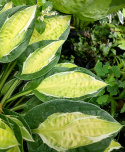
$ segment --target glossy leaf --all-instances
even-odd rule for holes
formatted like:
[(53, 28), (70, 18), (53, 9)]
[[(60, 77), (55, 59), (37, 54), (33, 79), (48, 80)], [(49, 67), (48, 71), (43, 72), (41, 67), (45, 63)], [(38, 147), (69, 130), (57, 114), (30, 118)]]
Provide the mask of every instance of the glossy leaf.
[(51, 62), (53, 59), (54, 57), (55, 59), (55, 54), (60, 47), (64, 42), (65, 41), (61, 40), (59, 41), (53, 42), (48, 45), (44, 47), (39, 48), (33, 52), (33, 53), (29, 55), (26, 61), (24, 62), (23, 67), (22, 74), (29, 74), (34, 73), (39, 71), (44, 67), (48, 65), (50, 61)]
[(74, 98), (87, 95), (87, 94), (91, 94), (102, 88), (106, 86), (107, 84), (101, 81), (97, 80), (93, 77), (84, 73), (76, 71), (72, 71), (70, 72), (63, 72), (52, 75), (49, 77), (43, 80), (35, 90), (46, 95), (57, 97), (72, 98)]
[[(29, 27), (33, 26), (33, 22), (32, 22), (35, 17), (36, 7), (37, 6), (30, 6), (32, 7), (28, 7), (22, 10), (18, 11), (14, 14), (5, 20), (4, 24), (3, 25), (0, 30), (0, 47), (1, 45), (0, 52), (0, 61), (4, 62), (8, 62), (13, 60), (17, 57), (24, 51), (27, 46), (27, 44), (31, 35), (32, 28), (30, 29), (30, 33), (29, 31)], [(27, 39), (27, 41), (23, 42), (26, 37)], [(17, 49), (21, 50), (20, 51), (19, 50), (17, 54)], [(21, 47), (23, 44), (23, 48)], [(13, 11), (13, 9), (10, 10)], [(25, 43), (25, 47), (24, 45)], [(5, 12), (6, 14), (6, 11)]]
[(108, 137), (115, 132), (116, 132), (121, 128), (121, 124), (108, 121), (107, 121), (97, 118), (96, 116), (88, 115), (83, 114), (83, 113), (76, 112), (74, 113), (56, 113), (50, 116), (36, 129), (32, 130), (33, 132), (34, 133), (38, 133), (44, 142), (45, 143), (52, 148), (56, 149), (58, 151), (64, 151), (69, 149), (76, 148), (82, 146), (88, 145), (99, 141), (103, 139)]
[(34, 29), (34, 31), (30, 41), (30, 44), (40, 41), (45, 40), (58, 40), (59, 38), (64, 32), (68, 27), (70, 23), (70, 18), (72, 17), (68, 15), (66, 16), (56, 16), (48, 18), (45, 18), (44, 21), (46, 25), (46, 27), (45, 31), (41, 34), (38, 33), (36, 29)]
[[(116, 134), (115, 129), (121, 128), (121, 125), (111, 117), (108, 113), (96, 106), (92, 104), (80, 101), (63, 100), (57, 99), (59, 100), (53, 100), (42, 104), (35, 107), (31, 110), (25, 115), (25, 118), (29, 125), (31, 129), (36, 132), (38, 131), (40, 135), (41, 130), (45, 137), (41, 137), (45, 139), (43, 143), (41, 139), (40, 141), (40, 136), (37, 136), (35, 133), (34, 136), (35, 143), (29, 142), (28, 143), (28, 147), (30, 152), (41, 152), (41, 150), (44, 152), (56, 152), (55, 150), (49, 147), (50, 145), (52, 146), (55, 142), (59, 142), (59, 144), (56, 148), (61, 146), (63, 145), (68, 147), (67, 144), (69, 144), (69, 146), (74, 145), (79, 142), (84, 142), (84, 139), (82, 141), (83, 136), (81, 136), (82, 133), (88, 135), (84, 138), (88, 139), (90, 134), (94, 137), (90, 138), (91, 140), (89, 145), (89, 140), (88, 141), (88, 145), (85, 145), (78, 148), (72, 147), (73, 149), (68, 150), (68, 152), (80, 152), (78, 151), (87, 152), (97, 152), (101, 152), (105, 150), (109, 145), (111, 141), (111, 140)], [(50, 144), (47, 140), (55, 140), (54, 141), (54, 142)], [(112, 135), (109, 135), (110, 130), (112, 133)], [(96, 135), (98, 136), (99, 133), (100, 138), (97, 138)], [(72, 143), (70, 140), (75, 139)], [(53, 135), (54, 138), (50, 138), (49, 138), (50, 136), (52, 137)], [(56, 140), (53, 139), (56, 138), (55, 139), (59, 138), (60, 139)], [(104, 124), (101, 126), (100, 128), (100, 124)], [(96, 128), (94, 132), (93, 133), (94, 128)], [(108, 127), (110, 129), (105, 129)], [(48, 147), (45, 143), (49, 145)], [(58, 137), (58, 133), (60, 134)], [(63, 144), (64, 142), (65, 140), (65, 144)], [(95, 140), (92, 139), (95, 138)], [(84, 123), (81, 122), (83, 121)], [(77, 134), (76, 136), (74, 135)], [(45, 138), (47, 139), (46, 141)], [(100, 139), (99, 141), (97, 140)], [(90, 143), (93, 142), (95, 143)]]
[(0, 149), (7, 149), (18, 145), (17, 139), (15, 138), (14, 133), (11, 128), (0, 119)]
[(52, 1), (55, 9), (67, 14), (72, 14), (81, 19), (87, 21), (91, 21), (98, 20), (119, 9), (125, 7), (125, 1), (123, 0), (118, 0), (120, 1), (114, 0), (104, 0), (106, 1), (98, 0), (93, 0), (89, 1), (83, 0), (69, 0), (71, 1), (63, 0), (49, 0)]
[(18, 64), (20, 68), (20, 72), (17, 76), (18, 78), (26, 80), (34, 79), (40, 77), (49, 71), (55, 66), (59, 59), (61, 51), (61, 47), (64, 42), (64, 40), (56, 41), (48, 40), (50, 41), (41, 41), (33, 44), (28, 47), (24, 53), (20, 56), (18, 60)]
[(113, 140), (112, 139), (110, 146), (104, 151), (106, 152), (110, 152), (115, 149), (120, 149), (121, 147), (121, 145), (117, 142)]

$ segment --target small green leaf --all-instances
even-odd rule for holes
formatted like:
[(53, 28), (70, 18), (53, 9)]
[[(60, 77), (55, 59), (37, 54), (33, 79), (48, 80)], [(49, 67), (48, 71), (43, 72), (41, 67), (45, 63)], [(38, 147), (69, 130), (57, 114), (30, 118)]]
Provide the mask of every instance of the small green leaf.
[(117, 95), (118, 93), (118, 86), (117, 85), (111, 86), (108, 85), (107, 87), (107, 91), (112, 95)]
[(97, 62), (96, 67), (95, 65), (94, 69), (96, 72), (98, 76), (104, 76), (107, 72), (108, 74), (108, 68), (109, 66), (105, 64), (104, 66), (102, 63), (103, 62)]
[(109, 70), (109, 74), (114, 74), (115, 77), (118, 78), (120, 77), (120, 71), (118, 67), (119, 66), (112, 66), (111, 70), (110, 68)]
[(15, 138), (14, 133), (10, 127), (9, 128), (7, 124), (5, 124), (0, 118), (0, 150), (3, 149), (7, 149), (18, 145), (17, 139)]
[(117, 142), (113, 140), (112, 140), (110, 145), (109, 146), (105, 151), (106, 152), (110, 152), (115, 149), (119, 149), (123, 147)]
[(97, 100), (98, 104), (100, 104), (100, 105), (107, 102), (109, 95), (104, 95), (100, 96)]
[(125, 88), (125, 81), (119, 81), (119, 87), (121, 88)]
[(75, 113), (56, 113), (50, 116), (42, 123), (40, 125), (37, 129), (32, 129), (33, 133), (37, 133), (42, 138), (43, 142), (50, 146), (50, 147), (55, 149), (58, 151), (63, 151), (74, 148), (91, 144), (102, 140), (103, 139), (108, 137), (115, 132), (117, 132), (122, 126), (118, 123), (116, 123), (100, 119), (95, 116), (91, 115), (87, 115), (83, 113), (77, 112), (73, 112)]
[(125, 111), (125, 102), (124, 104), (120, 112), (120, 113), (124, 113)]
[(122, 39), (117, 41), (118, 45), (119, 48), (123, 50), (125, 50), (125, 39)]

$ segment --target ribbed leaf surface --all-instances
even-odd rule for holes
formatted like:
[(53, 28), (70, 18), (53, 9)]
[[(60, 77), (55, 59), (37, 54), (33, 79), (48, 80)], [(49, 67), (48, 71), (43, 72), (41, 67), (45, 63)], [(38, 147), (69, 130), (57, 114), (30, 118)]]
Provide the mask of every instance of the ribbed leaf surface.
[(23, 65), (23, 69), (22, 74), (29, 74), (34, 73), (39, 71), (44, 67), (48, 65), (55, 57), (55, 54), (59, 48), (64, 42), (64, 40), (60, 40), (60, 41), (53, 42), (48, 45), (44, 47), (38, 48), (36, 51), (29, 55), (29, 56), (26, 60)]
[(76, 148), (82, 146), (88, 145), (102, 140), (103, 139), (108, 137), (115, 132), (116, 132), (122, 127), (119, 123), (115, 122), (111, 122), (106, 120), (103, 120), (97, 117), (92, 115), (87, 115), (79, 112), (75, 112), (73, 113), (56, 113), (48, 117), (38, 128), (33, 130), (33, 132), (39, 134), (42, 139), (46, 144), (55, 149), (58, 151), (63, 151), (69, 149)]
[(13, 147), (17, 145), (18, 145), (18, 143), (15, 137), (13, 132), (10, 127), (8, 127), (0, 118), (0, 149), (5, 149)]
[(57, 16), (49, 18), (47, 18), (44, 20), (46, 24), (46, 26), (45, 31), (41, 34), (39, 34), (36, 30), (35, 28), (34, 31), (30, 41), (30, 44), (40, 41), (45, 40), (58, 40), (59, 38), (64, 32), (68, 27), (70, 23), (70, 18), (72, 17), (68, 15), (66, 16)]
[(84, 73), (73, 71), (71, 72), (63, 72), (55, 74), (43, 80), (35, 90), (36, 90), (41, 93), (52, 96), (59, 97), (73, 98), (83, 96), (89, 94), (91, 94), (95, 92), (101, 88), (107, 85), (107, 84), (101, 81), (97, 80), (93, 77)]
[(19, 46), (19, 45), (23, 39), (27, 30), (33, 19), (35, 15), (36, 6), (31, 6), (33, 7), (29, 7), (23, 10), (16, 12), (16, 13), (6, 20), (4, 24), (0, 30), (0, 59), (4, 56), (8, 55), (10, 52), (18, 46)]

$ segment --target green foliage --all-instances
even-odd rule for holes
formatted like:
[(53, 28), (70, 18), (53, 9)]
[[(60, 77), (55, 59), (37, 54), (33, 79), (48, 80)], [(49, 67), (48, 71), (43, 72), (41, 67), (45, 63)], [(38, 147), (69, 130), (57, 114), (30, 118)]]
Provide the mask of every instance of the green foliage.
[[(124, 86), (120, 83), (125, 79), (124, 74), (124, 60), (117, 59), (117, 65), (113, 66), (108, 63), (104, 64), (98, 60), (98, 62), (93, 70), (97, 75), (97, 76), (89, 70), (72, 64), (63, 64), (57, 65), (60, 55), (62, 46), (68, 36), (70, 29), (70, 20), (71, 16), (57, 12), (53, 8), (53, 3), (55, 6), (55, 0), (54, 2), (43, 0), (30, 0), (12, 0), (11, 5), (4, 5), (9, 1), (1, 1), (2, 5), (0, 15), (0, 63), (0, 96), (1, 100), (0, 107), (0, 152), (22, 152), (26, 149), (23, 143), (24, 139), (28, 144), (28, 152), (38, 152), (43, 151), (47, 152), (52, 151), (81, 151), (96, 152), (102, 152), (109, 146), (111, 141), (122, 127), (122, 125), (106, 112), (93, 104), (85, 102), (83, 100), (87, 101), (96, 98), (98, 104), (103, 104), (109, 101), (114, 105), (115, 101), (114, 95), (115, 96), (120, 92), (119, 88), (123, 90), (119, 96), (120, 99), (125, 96)], [(102, 44), (96, 41), (100, 39), (95, 29), (91, 36), (86, 34), (89, 39), (91, 37), (94, 47), (90, 45), (86, 42), (85, 46), (92, 48), (92, 52), (96, 52), (96, 46), (98, 46), (98, 51), (100, 50), (103, 57), (107, 59), (110, 52), (114, 53), (113, 47), (115, 46), (112, 42)], [(101, 3), (97, 0), (94, 4), (96, 14), (91, 14), (88, 18), (93, 20), (98, 19), (103, 16), (103, 14), (108, 7), (110, 11), (123, 7), (125, 3), (121, 1), (119, 3), (115, 1), (115, 8), (109, 7), (109, 3)], [(106, 7), (99, 15), (97, 7), (98, 4), (106, 4)], [(83, 39), (81, 37), (78, 49), (81, 50)], [(89, 6), (85, 8), (90, 10)], [(114, 7), (114, 3), (110, 5)], [(17, 113), (12, 111), (19, 111)], [(30, 80), (28, 82), (24, 80)]]

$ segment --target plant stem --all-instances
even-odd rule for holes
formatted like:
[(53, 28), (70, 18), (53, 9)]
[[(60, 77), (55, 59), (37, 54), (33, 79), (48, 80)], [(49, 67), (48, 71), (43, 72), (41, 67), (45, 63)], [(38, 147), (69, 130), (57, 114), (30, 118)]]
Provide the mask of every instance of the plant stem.
[(116, 108), (117, 103), (116, 102), (114, 99), (110, 99), (111, 101), (111, 114), (113, 118), (115, 116)]
[(16, 107), (11, 108), (10, 110), (15, 111), (20, 110), (24, 108), (25, 104), (21, 104), (23, 105), (20, 105)]
[(29, 94), (32, 90), (27, 90), (29, 91), (23, 91), (16, 94), (7, 100), (6, 99), (6, 103), (10, 103), (9, 102), (18, 98), (25, 95)]
[(4, 107), (6, 103), (5, 103), (7, 99), (11, 96), (15, 89), (22, 81), (23, 80), (16, 79), (15, 81), (9, 89), (1, 101), (1, 105)]
[(14, 105), (14, 107), (18, 106), (23, 100), (25, 97), (26, 96), (22, 96), (18, 102)]
[(1, 78), (0, 83), (0, 93), (1, 91), (1, 90), (6, 80), (11, 72), (15, 66), (17, 62), (18, 61), (14, 61), (14, 62), (9, 63), (4, 72)]

